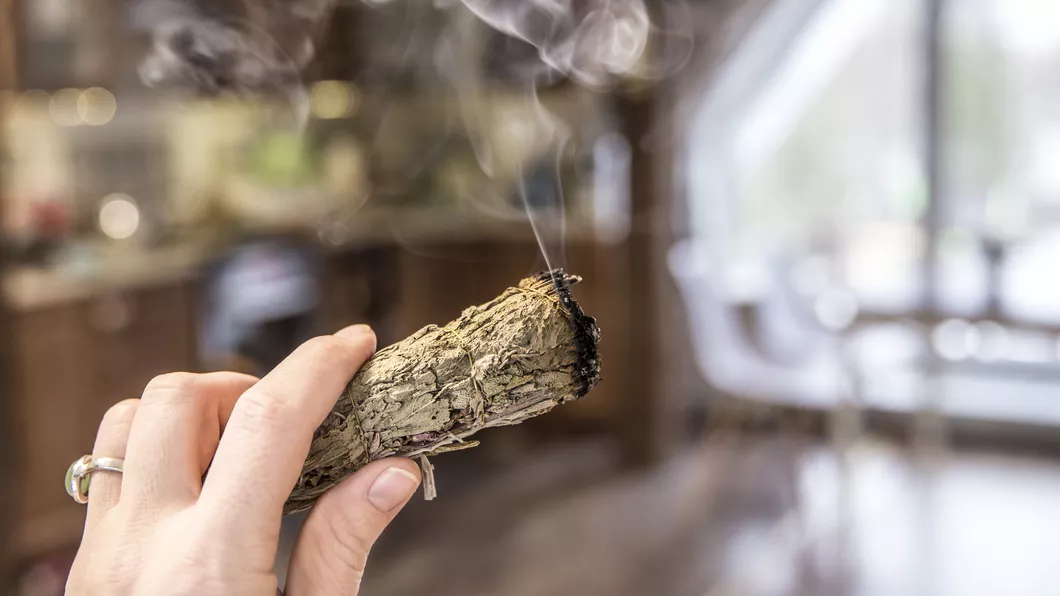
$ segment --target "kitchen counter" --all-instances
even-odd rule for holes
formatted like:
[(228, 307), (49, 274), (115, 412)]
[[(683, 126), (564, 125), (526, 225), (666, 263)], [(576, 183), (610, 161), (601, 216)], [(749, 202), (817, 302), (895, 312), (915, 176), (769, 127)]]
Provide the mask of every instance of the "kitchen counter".
[[(198, 276), (205, 262), (216, 254), (216, 248), (206, 241), (189, 240), (161, 248), (95, 247), (91, 261), (79, 267), (72, 264), (52, 267), (13, 267), (2, 280), (6, 298), (15, 312), (26, 312), (98, 297), (111, 293), (129, 291), (189, 280)], [(535, 242), (534, 232), (527, 221), (508, 221), (476, 214), (454, 214), (452, 209), (410, 209), (397, 211), (359, 214), (355, 221), (335, 225), (321, 235), (321, 247), (327, 253), (341, 253), (369, 247), (388, 246), (410, 247), (435, 243), (461, 244), (488, 241), (513, 242)], [(566, 228), (566, 243), (594, 240), (596, 231), (588, 222), (569, 221)]]
[(200, 266), (209, 255), (204, 245), (185, 244), (170, 248), (150, 250), (108, 258), (101, 258), (98, 264), (78, 270), (72, 266), (44, 268), (18, 267), (9, 270), (3, 281), (6, 297), (14, 311), (23, 312), (51, 307), (92, 298), (109, 293), (127, 291), (190, 279), (196, 275)]

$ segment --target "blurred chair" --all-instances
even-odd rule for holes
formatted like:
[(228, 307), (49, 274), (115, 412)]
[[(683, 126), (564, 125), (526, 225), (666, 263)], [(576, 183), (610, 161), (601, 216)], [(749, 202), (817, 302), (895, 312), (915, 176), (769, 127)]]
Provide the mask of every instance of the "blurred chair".
[[(777, 309), (790, 311), (794, 308), (790, 295), (768, 300), (763, 296), (739, 304), (727, 298), (721, 289), (717, 272), (710, 269), (706, 248), (691, 241), (686, 241), (672, 248), (669, 258), (670, 268), (687, 303), (698, 366), (705, 378), (717, 388), (734, 395), (776, 402), (794, 402), (803, 406), (832, 407), (836, 404), (836, 396), (845, 394), (848, 389), (848, 373), (837, 356), (841, 348), (837, 341), (802, 324), (787, 330), (804, 341), (802, 355), (793, 359), (779, 359), (775, 350), (764, 350), (749, 336), (746, 326), (741, 322), (740, 311), (750, 309), (749, 319), (756, 319), (764, 307), (766, 313)], [(779, 316), (778, 312), (772, 312), (768, 318)]]

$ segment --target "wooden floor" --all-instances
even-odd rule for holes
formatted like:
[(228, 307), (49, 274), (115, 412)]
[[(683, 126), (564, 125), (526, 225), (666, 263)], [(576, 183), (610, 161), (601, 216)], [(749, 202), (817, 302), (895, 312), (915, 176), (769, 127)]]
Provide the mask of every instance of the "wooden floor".
[(366, 596), (562, 596), (569, 595), (632, 596), (846, 596), (930, 595), (935, 596), (1056, 596), (1060, 588), (1060, 460), (977, 453), (953, 453), (926, 461), (885, 443), (862, 443), (844, 457), (823, 446), (796, 439), (763, 440), (717, 435), (659, 467), (636, 473), (617, 474), (606, 445), (589, 443), (553, 448), (533, 459), (474, 450), (436, 458), (440, 499), (410, 504), (374, 551), (362, 592)]

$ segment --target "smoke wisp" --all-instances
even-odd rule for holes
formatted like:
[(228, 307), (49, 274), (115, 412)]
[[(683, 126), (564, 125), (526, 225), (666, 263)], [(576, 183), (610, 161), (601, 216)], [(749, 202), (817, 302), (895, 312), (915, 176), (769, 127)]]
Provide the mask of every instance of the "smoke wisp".
[[(461, 128), (488, 183), (461, 198), (478, 212), (494, 218), (525, 218), (532, 228), (549, 269), (562, 266), (566, 221), (563, 180), (563, 160), (572, 140), (572, 126), (547, 108), (538, 92), (564, 79), (591, 90), (608, 91), (626, 82), (651, 82), (670, 76), (691, 56), (693, 33), (680, 0), (647, 3), (643, 0), (432, 0), (383, 0), (362, 0), (368, 9), (387, 10), (404, 3), (407, 33), (384, 41), (386, 54), (401, 56), (399, 67), (427, 64), (450, 89)], [(209, 95), (225, 92), (284, 97), (305, 123), (308, 101), (302, 76), (316, 56), (321, 37), (339, 0), (134, 0), (133, 21), (152, 36), (152, 48), (139, 67), (141, 78), (148, 86), (181, 89)], [(385, 139), (384, 128), (401, 114), (385, 107), (377, 124), (376, 142)], [(434, 29), (433, 45), (420, 37), (421, 23), (434, 18), (443, 26)], [(518, 208), (502, 198), (513, 193), (518, 194)], [(435, 56), (424, 56), (433, 47)]]
[(247, 95), (272, 97), (279, 96), (298, 104), (304, 96), (301, 73), (315, 57), (317, 39), (326, 25), (336, 0), (138, 0), (132, 7), (133, 26), (150, 33), (152, 48), (140, 63), (139, 76), (146, 86), (210, 95), (226, 91)]

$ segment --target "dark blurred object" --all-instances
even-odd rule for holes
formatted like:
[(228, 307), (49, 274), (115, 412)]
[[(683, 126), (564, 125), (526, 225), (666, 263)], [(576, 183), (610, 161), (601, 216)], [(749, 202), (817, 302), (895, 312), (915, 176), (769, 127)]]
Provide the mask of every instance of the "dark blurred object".
[(311, 313), (303, 313), (302, 316), (283, 317), (273, 320), (267, 320), (249, 329), (236, 350), (237, 355), (247, 358), (258, 376), (265, 374), (277, 365), (301, 343), (310, 337), (306, 329), (311, 327)]
[(204, 286), (206, 294), (202, 343), (207, 361), (249, 360), (255, 374), (263, 374), (281, 362), (284, 357), (313, 334), (316, 321), (314, 314), (321, 305), (321, 273), (316, 252), (297, 242), (281, 240), (259, 240), (238, 246), (220, 259), (209, 274)]
[[(0, 450), (9, 455), (0, 462), (0, 474), (5, 479), (5, 486), (21, 479), (23, 462), (27, 460), (18, 448), (17, 426), (15, 414), (18, 410), (15, 395), (13, 342), (9, 338), (13, 337), (13, 317), (5, 297), (0, 293), (0, 354)], [(0, 593), (4, 593), (13, 571), (14, 547), (10, 538), (14, 530), (17, 499), (14, 491), (0, 490), (0, 536), (6, 537), (0, 543)], [(14, 89), (16, 71), (14, 46), (17, 40), (13, 34), (14, 6), (11, 1), (0, 1), (0, 89)], [(5, 190), (9, 156), (6, 148), (0, 151), (0, 202), (6, 202)], [(5, 238), (0, 235), (0, 280), (4, 279), (9, 268), (10, 252)], [(0, 208), (0, 230), (6, 230), (7, 208)]]

